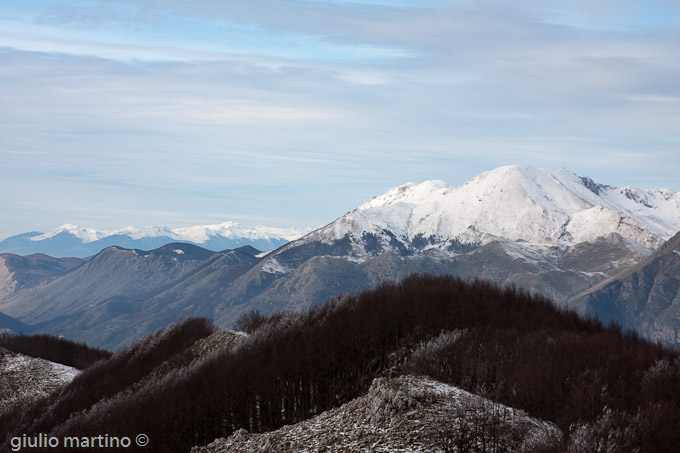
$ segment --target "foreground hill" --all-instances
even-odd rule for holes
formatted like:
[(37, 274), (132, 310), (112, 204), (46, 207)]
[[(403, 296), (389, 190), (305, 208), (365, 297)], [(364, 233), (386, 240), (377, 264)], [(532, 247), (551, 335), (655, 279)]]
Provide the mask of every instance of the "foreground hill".
[(67, 384), (77, 375), (78, 370), (74, 368), (57, 363), (16, 353), (0, 348), (0, 416), (18, 412), (35, 401), (46, 396)]
[[(450, 411), (468, 403), (481, 405), (474, 426), (496, 427), (494, 443), (481, 444), (529, 449), (516, 437), (526, 427), (548, 451), (672, 451), (680, 442), (680, 360), (678, 353), (556, 308), (548, 299), (511, 288), (501, 288), (484, 281), (467, 282), (451, 277), (415, 276), (356, 295), (347, 295), (301, 313), (283, 313), (268, 317), (253, 312), (237, 323), (250, 333), (246, 336), (215, 332), (205, 320), (189, 319), (150, 336), (87, 369), (63, 389), (9, 416), (0, 416), (0, 439), (7, 441), (11, 433), (45, 433), (52, 436), (95, 436), (103, 432), (121, 438), (143, 432), (151, 439), (144, 452), (187, 452), (193, 446), (267, 445), (295, 452), (326, 421), (337, 424), (339, 445), (357, 445), (360, 451), (373, 451), (363, 442), (395, 442), (403, 436), (397, 426), (432, 429), (452, 438), (461, 433), (450, 428)], [(417, 451), (426, 434), (414, 431), (413, 451)], [(468, 441), (478, 446), (487, 436), (483, 430)], [(433, 387), (442, 397), (428, 403)], [(457, 414), (454, 420), (464, 425), (468, 419)]]
[(473, 451), (547, 451), (555, 448), (561, 441), (562, 434), (554, 425), (528, 416), (522, 411), (518, 411), (465, 391), (422, 376), (401, 376), (390, 380), (376, 379), (367, 394), (303, 422), (282, 427), (275, 431), (259, 434), (249, 434), (244, 430), (239, 430), (230, 437), (219, 439), (207, 446), (193, 448), (191, 453), (253, 453), (265, 451), (310, 453), (321, 451), (346, 452), (420, 452)]
[(253, 453), (265, 451), (310, 453), (321, 451), (346, 452), (420, 452), (473, 451), (513, 451), (534, 452), (554, 449), (561, 441), (561, 433), (553, 424), (528, 417), (523, 411), (515, 410), (452, 386), (428, 378), (407, 375), (388, 380), (375, 379), (367, 394), (303, 422), (282, 427), (275, 431), (259, 434), (250, 434), (243, 430), (238, 431), (228, 438), (219, 439), (207, 446), (193, 448), (191, 453)]
[(0, 347), (8, 351), (35, 358), (39, 358), (71, 367), (81, 370), (103, 359), (111, 357), (111, 352), (104, 350), (91, 348), (82, 343), (77, 343), (63, 338), (42, 334), (32, 335), (5, 333), (0, 335)]
[(0, 417), (12, 417), (12, 413), (19, 413), (28, 407), (62, 388), (71, 382), (81, 370), (111, 355), (108, 351), (98, 350), (60, 338), (43, 335), (31, 336), (0, 333)]

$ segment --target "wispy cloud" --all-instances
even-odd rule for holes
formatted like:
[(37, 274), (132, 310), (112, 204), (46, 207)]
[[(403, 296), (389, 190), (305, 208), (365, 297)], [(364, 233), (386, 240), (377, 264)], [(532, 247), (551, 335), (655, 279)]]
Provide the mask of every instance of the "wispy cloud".
[(162, 219), (172, 227), (201, 222), (212, 212), (296, 221), (296, 226), (324, 223), (390, 187), (412, 180), (440, 178), (455, 184), (496, 165), (517, 162), (555, 168), (564, 166), (610, 184), (666, 185), (677, 190), (680, 167), (680, 85), (680, 29), (676, 2), (608, 1), (601, 2), (421, 0), (308, 1), (292, 0), (37, 0), (33, 2), (6, 1), (0, 9), (0, 167), (0, 203), (3, 207), (26, 201), (43, 202), (40, 208), (12, 210), (0, 226), (0, 235), (71, 222), (76, 211), (108, 218), (106, 212), (117, 213), (122, 221), (100, 227), (158, 223), (148, 205), (170, 214)]

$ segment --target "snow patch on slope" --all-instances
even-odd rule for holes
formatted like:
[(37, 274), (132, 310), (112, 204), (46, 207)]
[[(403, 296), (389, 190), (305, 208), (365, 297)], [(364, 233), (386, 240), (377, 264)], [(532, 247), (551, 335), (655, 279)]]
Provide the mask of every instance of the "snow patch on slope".
[(15, 410), (26, 404), (48, 394), (71, 381), (79, 373), (77, 369), (42, 359), (13, 353), (0, 349), (0, 414)]
[(68, 383), (76, 377), (79, 372), (79, 370), (75, 368), (58, 363), (49, 361), (45, 361), (51, 366), (50, 374), (56, 378), (56, 380), (64, 384)]
[(274, 274), (285, 274), (291, 271), (288, 268), (277, 261), (276, 258), (271, 258), (266, 261), (262, 267), (262, 271), (267, 273)]
[(639, 220), (609, 208), (598, 205), (574, 214), (566, 227), (565, 232), (572, 242), (578, 243), (583, 242), (591, 242), (598, 238), (603, 236), (603, 232), (615, 232), (626, 238), (631, 238), (648, 249), (653, 250), (664, 242), (662, 231), (658, 235), (649, 230), (655, 226), (649, 224), (645, 225)]

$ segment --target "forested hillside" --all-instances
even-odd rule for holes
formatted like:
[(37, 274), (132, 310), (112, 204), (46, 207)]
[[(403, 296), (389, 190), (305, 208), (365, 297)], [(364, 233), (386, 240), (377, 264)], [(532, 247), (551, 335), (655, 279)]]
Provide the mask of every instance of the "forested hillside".
[(677, 352), (643, 340), (614, 326), (605, 329), (600, 323), (557, 308), (548, 300), (511, 287), (501, 288), (484, 281), (467, 282), (453, 277), (412, 276), (399, 283), (386, 283), (371, 291), (346, 295), (302, 313), (286, 313), (265, 317), (252, 313), (240, 323), (252, 332), (233, 347), (218, 349), (201, 357), (177, 361), (177, 366), (141, 386), (135, 384), (164, 363), (172, 362), (199, 340), (214, 334), (206, 321), (188, 320), (150, 337), (85, 370), (67, 388), (13, 417), (0, 419), (1, 438), (20, 432), (89, 437), (106, 431), (110, 436), (133, 436), (141, 431), (151, 439), (144, 451), (186, 451), (242, 429), (252, 432), (266, 432), (307, 419), (366, 394), (375, 378), (422, 374), (555, 424), (563, 435), (549, 445), (552, 451), (583, 451), (597, 444), (618, 451), (668, 451), (680, 442), (680, 362)]
[(79, 369), (83, 369), (95, 363), (100, 360), (111, 357), (111, 352), (101, 349), (91, 348), (83, 343), (77, 343), (66, 339), (44, 334), (30, 335), (5, 333), (0, 335), (0, 347), (16, 353), (24, 354), (31, 357), (40, 358)]

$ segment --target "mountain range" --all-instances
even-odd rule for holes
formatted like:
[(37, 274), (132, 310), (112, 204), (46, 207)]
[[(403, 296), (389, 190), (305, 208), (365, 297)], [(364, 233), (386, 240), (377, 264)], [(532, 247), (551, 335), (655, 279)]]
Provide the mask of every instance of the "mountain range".
[[(0, 311), (31, 326), (35, 331), (53, 333), (105, 348), (119, 348), (148, 333), (188, 315), (212, 317), (220, 327), (231, 327), (241, 316), (256, 309), (265, 314), (288, 310), (300, 310), (345, 293), (371, 288), (386, 280), (397, 281), (412, 273), (453, 274), (469, 279), (482, 278), (503, 285), (511, 284), (551, 297), (558, 305), (565, 304), (599, 284), (643, 262), (680, 229), (680, 194), (667, 189), (643, 190), (630, 187), (619, 188), (598, 183), (565, 170), (550, 171), (524, 166), (512, 165), (485, 172), (456, 188), (438, 180), (406, 184), (372, 199), (329, 224), (292, 241), (267, 254), (248, 246), (214, 252), (189, 244), (168, 244), (150, 251), (110, 246), (60, 276), (47, 275), (40, 283), (21, 287), (22, 273), (9, 268), (0, 291)], [(651, 337), (669, 326), (653, 325), (644, 334)], [(663, 340), (674, 344), (678, 338), (666, 335)], [(586, 312), (591, 309), (573, 302), (574, 306)], [(626, 327), (641, 328), (636, 321)]]
[(195, 244), (212, 251), (231, 249), (247, 245), (266, 251), (273, 250), (290, 241), (300, 237), (311, 229), (282, 228), (259, 226), (252, 227), (229, 221), (220, 224), (196, 226), (172, 229), (165, 227), (129, 227), (117, 230), (105, 231), (68, 224), (63, 225), (47, 233), (33, 232), (25, 233), (9, 237), (0, 242), (0, 252), (22, 255), (41, 253), (56, 257), (86, 257), (94, 255), (106, 247), (114, 246), (147, 250), (157, 248), (169, 243), (180, 242)]

